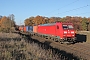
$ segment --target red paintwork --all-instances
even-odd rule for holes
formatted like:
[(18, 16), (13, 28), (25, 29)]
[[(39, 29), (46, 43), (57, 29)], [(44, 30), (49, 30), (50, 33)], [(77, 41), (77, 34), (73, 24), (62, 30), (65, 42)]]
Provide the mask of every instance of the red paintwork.
[[(68, 25), (73, 26), (73, 24), (71, 23), (62, 23), (58, 22), (54, 24), (39, 25), (38, 28), (38, 33), (51, 35), (58, 36), (62, 39), (70, 37), (68, 38), (72, 37), (71, 38), (75, 37), (75, 33), (74, 28), (72, 29), (63, 29), (63, 25), (65, 25), (70, 26)], [(72, 33), (71, 34), (71, 32), (72, 32)]]
[(23, 29), (24, 32), (26, 32), (26, 26), (24, 26)]

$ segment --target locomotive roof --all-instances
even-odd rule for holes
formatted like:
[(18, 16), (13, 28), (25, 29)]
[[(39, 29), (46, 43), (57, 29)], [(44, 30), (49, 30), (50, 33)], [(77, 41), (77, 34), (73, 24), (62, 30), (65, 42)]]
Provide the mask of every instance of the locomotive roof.
[(39, 26), (44, 26), (51, 25), (55, 25), (57, 23), (49, 23), (47, 24), (42, 24)]
[(54, 25), (58, 23), (67, 24), (71, 24), (73, 23), (61, 22), (57, 22), (55, 23), (54, 23), (42, 24), (39, 26), (45, 26)]

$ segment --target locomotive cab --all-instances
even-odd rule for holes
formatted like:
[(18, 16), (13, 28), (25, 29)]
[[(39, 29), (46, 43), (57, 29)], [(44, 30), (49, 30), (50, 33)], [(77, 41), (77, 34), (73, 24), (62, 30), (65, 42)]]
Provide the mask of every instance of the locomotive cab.
[(59, 35), (60, 39), (64, 41), (70, 41), (68, 42), (72, 41), (71, 42), (76, 40), (75, 35), (75, 31), (72, 23), (58, 23), (57, 26), (57, 35)]

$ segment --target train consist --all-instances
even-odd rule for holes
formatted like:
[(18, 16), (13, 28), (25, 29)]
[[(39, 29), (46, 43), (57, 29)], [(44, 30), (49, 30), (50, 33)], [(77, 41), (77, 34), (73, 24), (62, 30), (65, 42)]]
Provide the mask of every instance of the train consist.
[(47, 39), (51, 39), (55, 41), (62, 42), (60, 43), (67, 42), (71, 42), (71, 43), (76, 41), (75, 32), (74, 28), (72, 23), (67, 23), (59, 22), (55, 22), (57, 23), (43, 24), (36, 26), (21, 26), (20, 25), (19, 30), (23, 32), (29, 32), (34, 34), (32, 35), (38, 35)]

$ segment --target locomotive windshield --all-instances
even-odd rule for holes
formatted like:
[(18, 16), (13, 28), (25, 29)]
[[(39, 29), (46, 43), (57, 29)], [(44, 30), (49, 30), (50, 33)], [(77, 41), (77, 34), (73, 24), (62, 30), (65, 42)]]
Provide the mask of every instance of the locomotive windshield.
[(71, 25), (63, 25), (63, 29), (73, 29), (73, 26)]
[(72, 25), (68, 25), (69, 30), (70, 29), (73, 29), (73, 26)]

